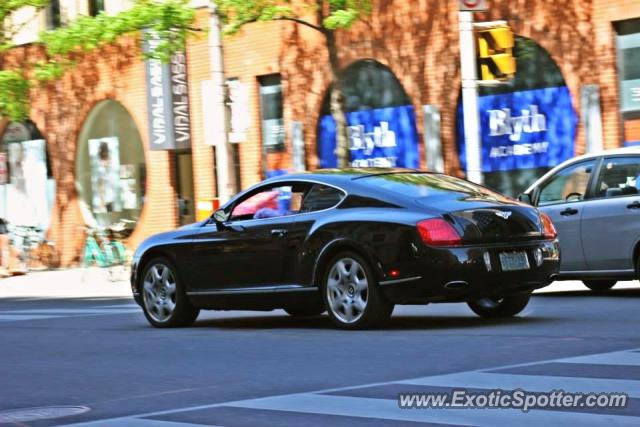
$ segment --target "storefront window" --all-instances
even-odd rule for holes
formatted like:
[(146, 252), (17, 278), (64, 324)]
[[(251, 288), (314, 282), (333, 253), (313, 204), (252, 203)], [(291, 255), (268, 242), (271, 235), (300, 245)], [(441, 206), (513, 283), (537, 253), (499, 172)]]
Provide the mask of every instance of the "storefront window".
[[(559, 68), (548, 53), (533, 40), (517, 36), (514, 51), (517, 62), (517, 72), (513, 81), (497, 86), (479, 88), (479, 100), (482, 164), (485, 185), (511, 196), (516, 196), (548, 170), (573, 156), (577, 123), (577, 116), (572, 104), (571, 95)], [(464, 141), (464, 121), (461, 101), (459, 102), (457, 116), (457, 137), (461, 167), (466, 170), (466, 153)]]
[(137, 128), (130, 115), (122, 105), (115, 101), (107, 100), (96, 105), (87, 118), (79, 135), (76, 168), (76, 185), (85, 222), (91, 226), (106, 226), (124, 219), (138, 221), (144, 200), (146, 173), (142, 141)]
[(640, 145), (640, 19), (635, 19), (620, 22), (616, 24), (617, 36), (618, 58), (618, 64), (620, 84), (620, 100), (623, 125), (623, 141), (625, 145)]
[(12, 225), (31, 226), (45, 230), (49, 228), (50, 217), (55, 195), (55, 185), (48, 162), (45, 139), (31, 121), (19, 123), (9, 123), (5, 129), (0, 140), (0, 218), (6, 218)]
[[(351, 163), (353, 167), (404, 167), (419, 168), (418, 145), (415, 112), (411, 101), (398, 80), (388, 68), (378, 62), (370, 60), (363, 60), (355, 63), (345, 69), (342, 74), (342, 84), (348, 128)], [(331, 90), (325, 97), (318, 129), (318, 157), (322, 168), (336, 167), (337, 161), (335, 153), (336, 141), (336, 125), (330, 110)]]

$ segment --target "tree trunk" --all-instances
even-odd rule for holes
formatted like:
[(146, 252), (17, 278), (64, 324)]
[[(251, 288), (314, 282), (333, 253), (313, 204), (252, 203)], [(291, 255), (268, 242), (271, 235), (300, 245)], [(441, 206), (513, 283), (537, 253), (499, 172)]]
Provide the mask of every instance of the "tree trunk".
[(336, 144), (337, 168), (347, 168), (351, 166), (347, 120), (344, 103), (344, 96), (342, 88), (340, 66), (337, 54), (337, 48), (335, 38), (335, 33), (332, 31), (326, 31), (325, 35), (326, 37), (329, 56), (332, 82), (330, 105), (331, 112), (336, 124)]

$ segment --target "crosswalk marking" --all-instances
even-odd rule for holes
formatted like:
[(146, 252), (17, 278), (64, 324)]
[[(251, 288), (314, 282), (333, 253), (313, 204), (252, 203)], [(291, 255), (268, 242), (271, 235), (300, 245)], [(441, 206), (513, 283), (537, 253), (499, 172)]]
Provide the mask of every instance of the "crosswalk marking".
[(556, 360), (556, 362), (563, 363), (590, 364), (620, 365), (629, 366), (640, 366), (640, 352), (624, 351), (615, 352), (568, 358), (560, 359)]
[(260, 409), (343, 416), (384, 419), (389, 420), (490, 427), (501, 425), (510, 426), (526, 426), (539, 425), (595, 427), (607, 425), (638, 427), (638, 419), (634, 417), (588, 413), (532, 410), (525, 414), (521, 410), (511, 409), (485, 409), (481, 410), (465, 409), (400, 409), (396, 400), (328, 395), (322, 395), (309, 393), (292, 396), (283, 396), (251, 400), (226, 404), (226, 406), (254, 409)]
[(509, 390), (522, 389), (535, 392), (547, 392), (561, 389), (567, 392), (575, 393), (586, 392), (625, 392), (631, 397), (640, 397), (640, 381), (613, 379), (532, 375), (506, 374), (494, 372), (467, 372), (463, 373), (452, 374), (399, 381), (400, 384), (427, 386), (439, 386), (455, 388), (502, 389)]
[[(245, 410), (274, 411), (273, 422), (276, 426), (279, 414), (291, 413), (349, 417), (446, 425), (490, 427), (498, 425), (514, 426), (547, 425), (572, 427), (576, 425), (588, 427), (605, 425), (627, 427), (640, 425), (640, 417), (632, 407), (633, 415), (624, 412), (614, 413), (610, 410), (606, 413), (592, 409), (584, 411), (566, 409), (545, 410), (535, 409), (525, 413), (518, 409), (400, 409), (397, 399), (389, 399), (387, 395), (380, 398), (347, 396), (347, 392), (377, 387), (406, 385), (413, 386), (438, 387), (451, 390), (458, 389), (514, 390), (521, 389), (531, 392), (549, 392), (562, 389), (566, 392), (581, 393), (601, 393), (608, 392), (625, 393), (632, 398), (640, 398), (640, 381), (613, 379), (514, 374), (499, 372), (508, 368), (512, 373), (519, 368), (554, 363), (568, 363), (594, 365), (637, 365), (640, 354), (637, 349), (632, 350), (550, 360), (464, 372), (334, 389), (210, 404), (135, 415), (74, 425), (85, 427), (103, 426), (108, 427), (193, 427), (193, 424), (178, 422), (179, 414), (223, 408), (236, 408)], [(158, 419), (169, 414), (174, 421), (168, 424), (148, 419), (152, 417)], [(224, 425), (224, 420), (218, 420), (213, 412), (211, 422)]]

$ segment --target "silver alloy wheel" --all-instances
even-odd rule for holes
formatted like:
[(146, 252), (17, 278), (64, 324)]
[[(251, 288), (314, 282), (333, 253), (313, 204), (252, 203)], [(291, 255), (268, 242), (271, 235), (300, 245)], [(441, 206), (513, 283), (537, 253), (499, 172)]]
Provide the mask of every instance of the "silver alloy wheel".
[(343, 258), (335, 262), (331, 269), (327, 279), (326, 296), (330, 309), (335, 317), (345, 323), (356, 323), (364, 314), (368, 300), (368, 282), (364, 268), (355, 260), (351, 258)]
[(162, 323), (168, 320), (174, 312), (176, 304), (176, 282), (173, 273), (169, 267), (162, 263), (157, 263), (148, 269), (143, 284), (143, 299), (145, 307), (150, 317), (157, 322)]
[(476, 301), (477, 304), (486, 309), (495, 309), (500, 306), (501, 303), (503, 302), (504, 298), (496, 298), (486, 297), (488, 298), (483, 298)]

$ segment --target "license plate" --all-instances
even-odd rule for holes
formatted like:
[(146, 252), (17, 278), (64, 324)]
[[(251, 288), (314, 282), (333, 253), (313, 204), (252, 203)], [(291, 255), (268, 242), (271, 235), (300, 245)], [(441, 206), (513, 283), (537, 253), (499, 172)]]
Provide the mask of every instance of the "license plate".
[(499, 254), (501, 265), (503, 271), (512, 271), (525, 270), (530, 269), (528, 258), (526, 252), (507, 252)]

